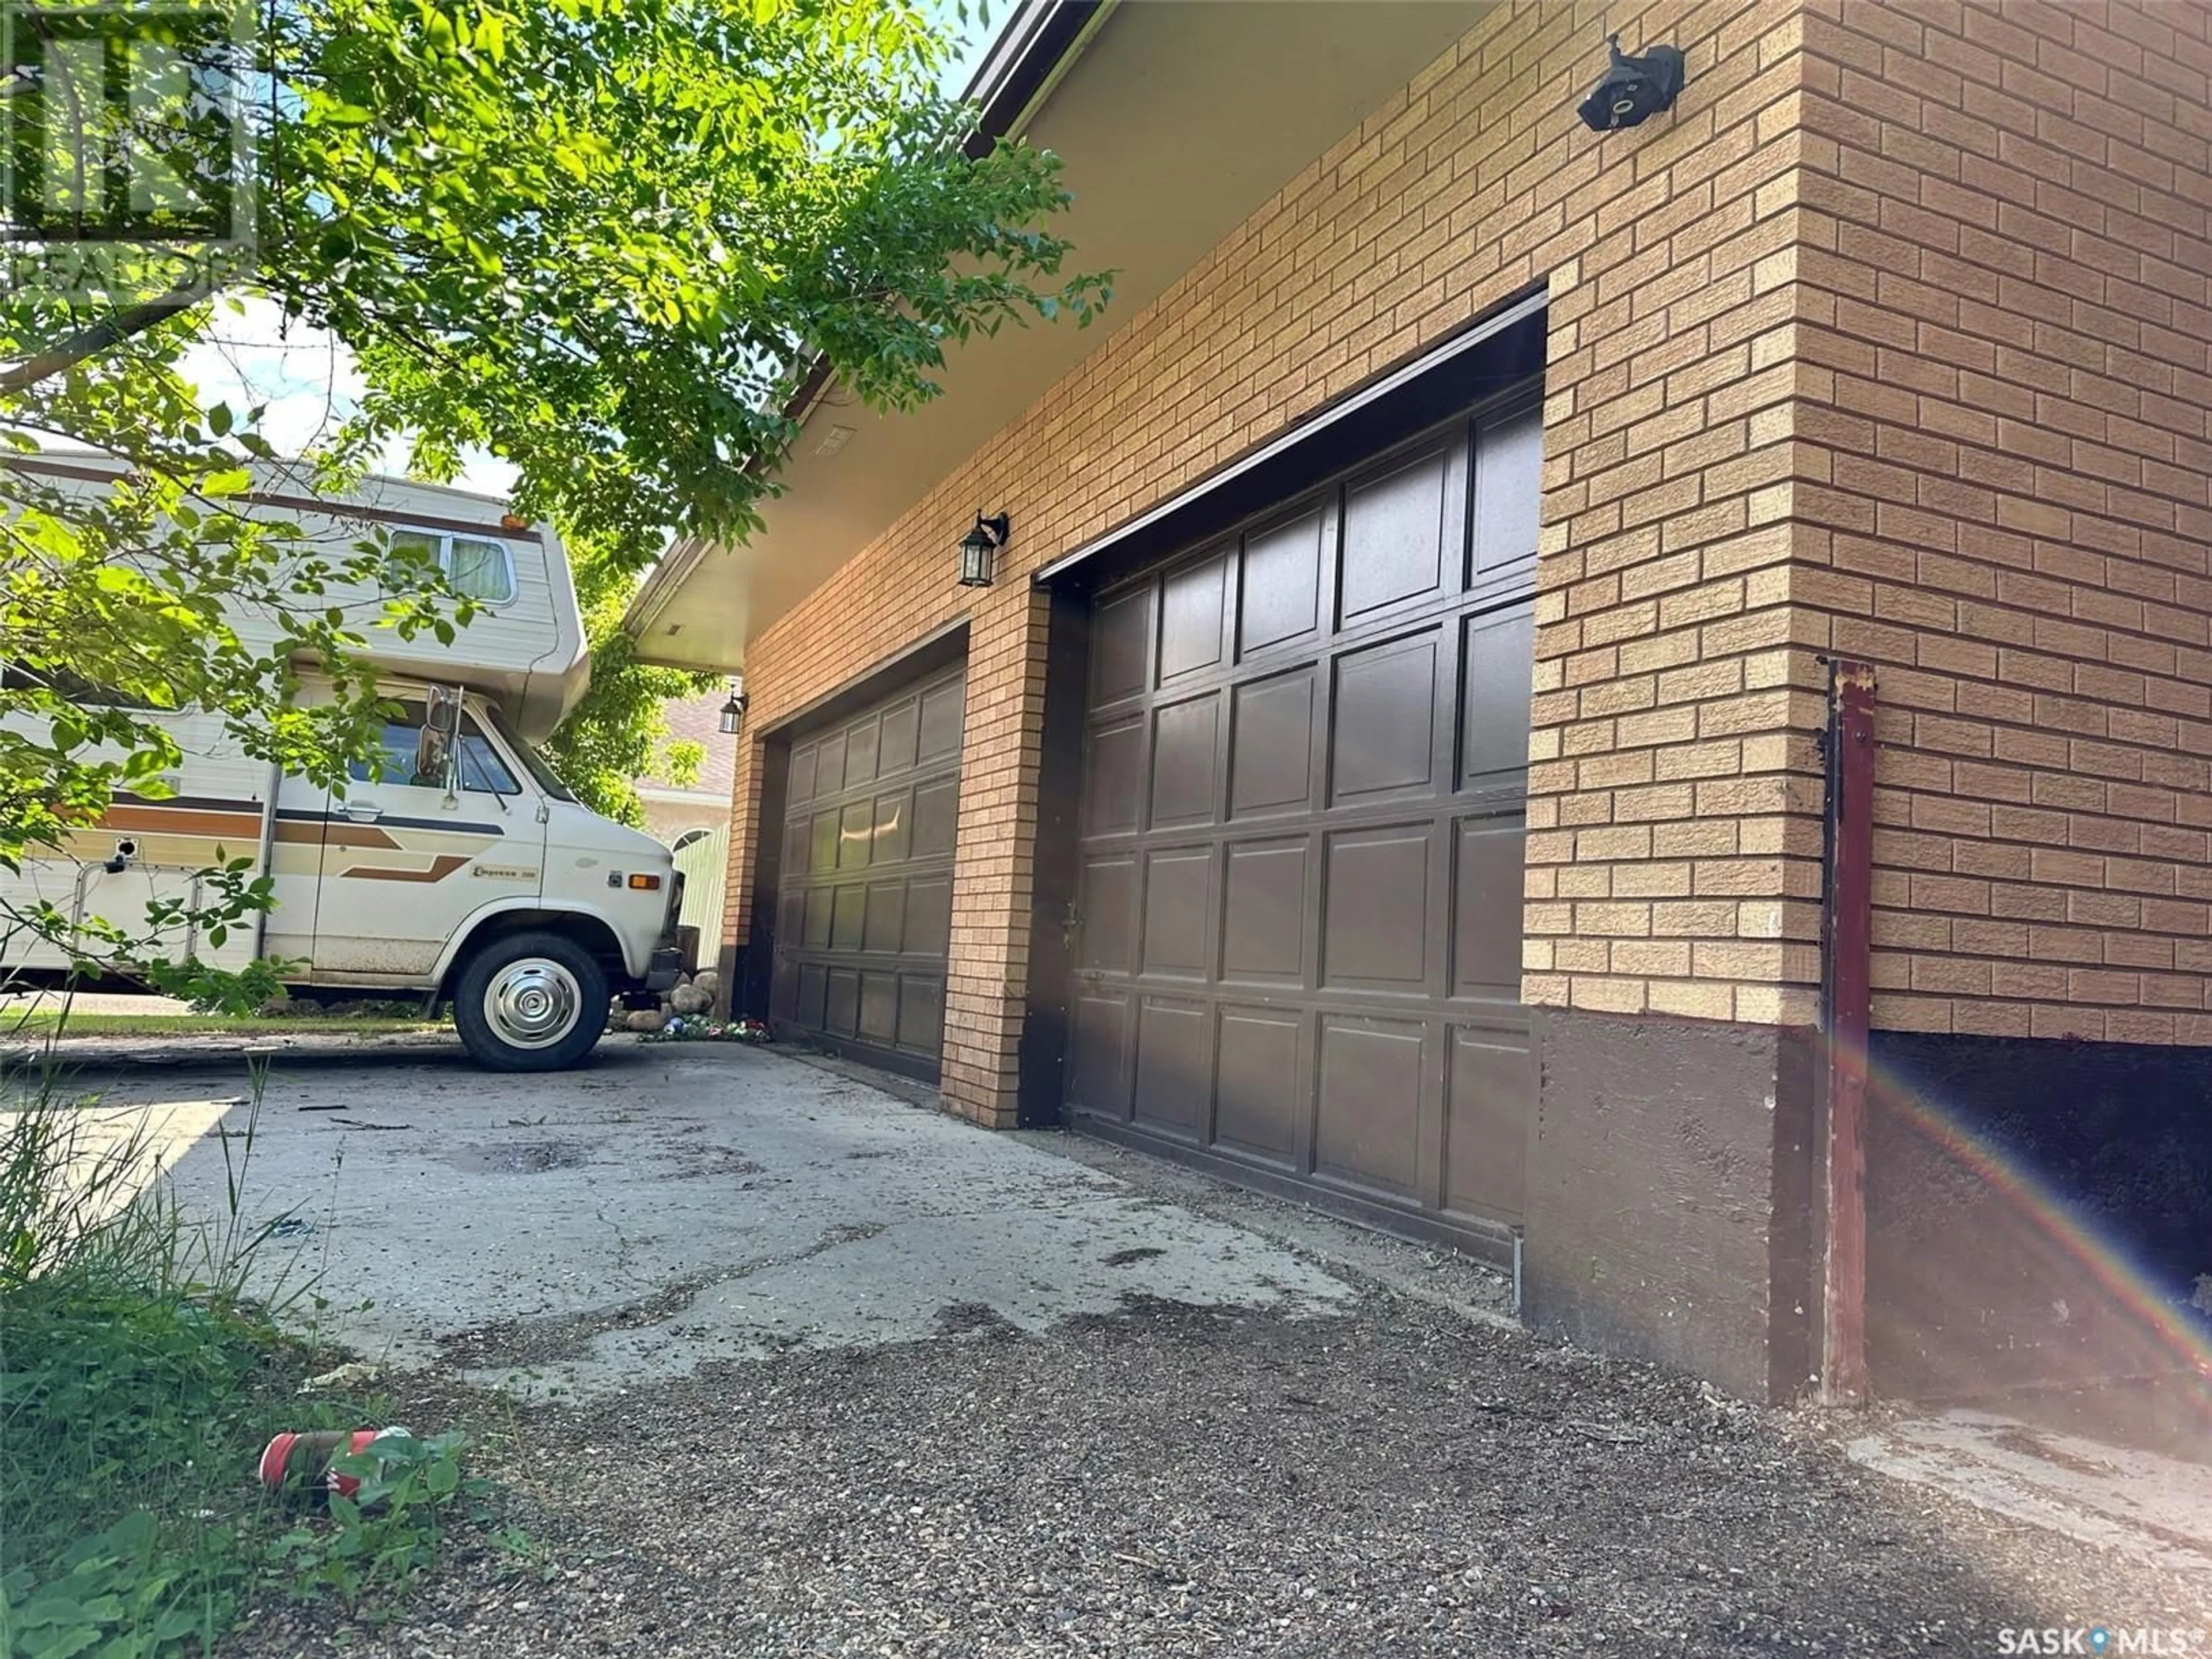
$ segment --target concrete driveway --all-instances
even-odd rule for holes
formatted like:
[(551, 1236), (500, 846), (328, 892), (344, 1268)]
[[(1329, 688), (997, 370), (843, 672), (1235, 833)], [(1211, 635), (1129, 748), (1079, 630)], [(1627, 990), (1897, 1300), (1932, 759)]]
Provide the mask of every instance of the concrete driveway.
[(996, 1325), (1031, 1332), (1145, 1299), (1304, 1314), (1341, 1306), (1351, 1288), (1279, 1243), (1139, 1192), (1111, 1175), (1014, 1138), (986, 1134), (841, 1075), (772, 1053), (724, 1046), (609, 1042), (589, 1069), (550, 1078), (482, 1073), (453, 1052), (338, 1054), (281, 1060), (257, 1109), (225, 1073), (203, 1070), (115, 1080), (106, 1105), (157, 1104), (179, 1201), (216, 1233), (229, 1226), (233, 1187), (245, 1236), (266, 1235), (252, 1250), (252, 1281), (333, 1339), (399, 1369), (433, 1366), (520, 1393), (590, 1394), (688, 1376), (704, 1361), (750, 1359), (799, 1348), (874, 1346)]
[(167, 1146), (179, 1199), (216, 1235), (255, 1236), (254, 1278), (329, 1335), (383, 1360), (401, 1421), (465, 1427), (504, 1506), (501, 1535), (459, 1538), (416, 1595), (360, 1620), (331, 1606), (256, 1607), (226, 1649), (244, 1656), (606, 1655), (707, 1659), (737, 1654), (1388, 1656), (1998, 1652), (2020, 1629), (2163, 1629), (2169, 1653), (2212, 1651), (2207, 1555), (2190, 1529), (2212, 1510), (2212, 1469), (2126, 1460), (2068, 1441), (2045, 1457), (2016, 1425), (1840, 1420), (1739, 1406), (1687, 1381), (1545, 1345), (1510, 1327), (1496, 1275), (1143, 1158), (1056, 1135), (991, 1136), (884, 1093), (865, 1078), (769, 1051), (615, 1042), (586, 1070), (546, 1079), (487, 1077), (449, 1049), (283, 1054), (257, 1112), (236, 1061), (110, 1072), (98, 1113), (105, 1134), (141, 1125)]

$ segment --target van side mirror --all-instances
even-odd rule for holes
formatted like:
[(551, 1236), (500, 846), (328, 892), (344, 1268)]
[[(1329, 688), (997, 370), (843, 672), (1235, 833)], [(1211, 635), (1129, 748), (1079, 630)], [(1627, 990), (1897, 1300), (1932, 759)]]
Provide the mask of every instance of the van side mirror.
[(444, 788), (450, 798), (454, 791), (459, 756), (458, 733), (461, 703), (458, 689), (435, 686), (430, 690), (423, 725), (419, 733), (414, 771), (416, 784)]

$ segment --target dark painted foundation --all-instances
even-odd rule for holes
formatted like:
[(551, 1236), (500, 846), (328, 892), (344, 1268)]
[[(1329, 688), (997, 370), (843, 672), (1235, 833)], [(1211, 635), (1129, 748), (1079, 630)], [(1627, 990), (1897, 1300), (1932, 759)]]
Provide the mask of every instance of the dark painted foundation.
[(1867, 1162), (1869, 1359), (1873, 1385), (1881, 1395), (1931, 1401), (1983, 1398), (2018, 1390), (2172, 1374), (2191, 1369), (2212, 1328), (2188, 1303), (2196, 1276), (2212, 1272), (2212, 1049), (1878, 1032), (1873, 1037)]
[(1605, 1352), (1641, 1358), (1702, 1376), (1742, 1397), (1783, 1400), (1802, 1390), (1813, 1370), (1814, 1244), (1815, 1228), (1814, 1046), (1807, 1032), (1722, 1023), (1617, 1018), (1549, 1010), (1535, 1020), (1541, 1078), (1530, 1170), (1523, 1307), (1531, 1325)]

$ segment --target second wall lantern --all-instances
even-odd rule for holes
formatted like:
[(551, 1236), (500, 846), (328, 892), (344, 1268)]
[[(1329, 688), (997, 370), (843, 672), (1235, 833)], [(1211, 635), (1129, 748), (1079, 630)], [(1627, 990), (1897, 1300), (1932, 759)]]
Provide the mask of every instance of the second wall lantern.
[(964, 586), (988, 586), (994, 582), (996, 552), (1005, 545), (1010, 532), (1010, 520), (1006, 514), (987, 516), (978, 513), (975, 526), (963, 537), (959, 545), (959, 583)]

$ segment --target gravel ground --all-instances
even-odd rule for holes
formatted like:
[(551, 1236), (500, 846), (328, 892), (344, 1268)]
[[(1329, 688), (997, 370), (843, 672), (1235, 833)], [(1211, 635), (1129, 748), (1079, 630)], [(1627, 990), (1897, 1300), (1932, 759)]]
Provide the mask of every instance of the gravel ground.
[(382, 1619), (350, 1623), (324, 1609), (263, 1608), (225, 1650), (244, 1655), (1181, 1655), (1992, 1654), (2005, 1626), (2109, 1623), (2204, 1628), (2212, 1586), (2183, 1583), (1872, 1474), (1844, 1461), (1831, 1420), (1753, 1410), (1643, 1367), (1598, 1361), (1377, 1288), (1345, 1316), (1295, 1317), (1143, 1303), (1032, 1337), (954, 1310), (942, 1339), (866, 1351), (798, 1352), (579, 1407), (513, 1407), (425, 1381), (400, 1401), (418, 1427), (471, 1419), (485, 1437), (475, 1467), (501, 1483), (507, 1514), (535, 1542), (523, 1557), (468, 1537), (409, 1599)]

